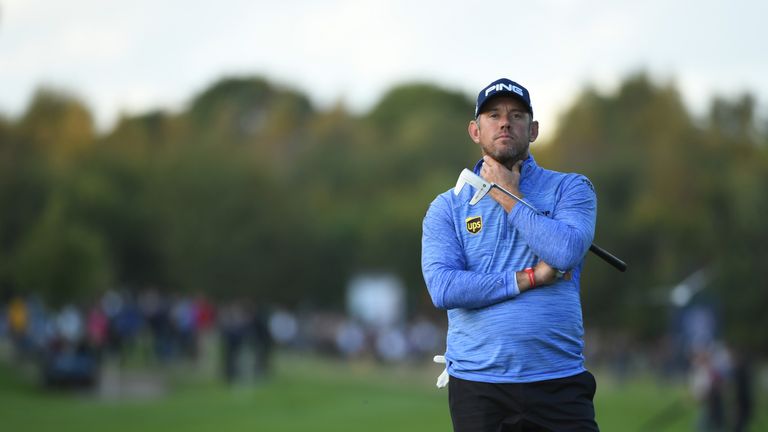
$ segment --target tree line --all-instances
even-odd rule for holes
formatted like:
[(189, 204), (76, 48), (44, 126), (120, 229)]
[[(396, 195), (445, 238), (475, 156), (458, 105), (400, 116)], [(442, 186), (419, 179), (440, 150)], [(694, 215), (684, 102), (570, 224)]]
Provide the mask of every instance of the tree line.
[[(122, 116), (111, 130), (98, 134), (87, 104), (65, 91), (41, 88), (18, 118), (0, 117), (0, 292), (39, 294), (54, 305), (92, 298), (111, 286), (137, 290), (151, 286), (168, 292), (205, 293), (215, 298), (251, 296), (266, 302), (340, 308), (348, 278), (361, 271), (395, 272), (405, 281), (412, 310), (431, 310), (420, 272), (421, 220), (431, 199), (452, 186), (461, 168), (472, 166), (480, 154), (465, 132), (474, 107), (470, 95), (426, 83), (407, 83), (389, 90), (370, 111), (356, 115), (340, 105), (318, 110), (302, 92), (273, 84), (261, 77), (233, 77), (220, 80), (193, 97), (181, 112), (156, 111)], [(582, 284), (586, 324), (627, 330), (639, 338), (657, 338), (665, 329), (669, 289), (695, 270), (706, 268), (711, 279), (707, 291), (719, 300), (729, 336), (767, 352), (765, 338), (753, 329), (768, 327), (761, 305), (768, 303), (768, 283), (759, 270), (768, 260), (768, 226), (760, 219), (768, 208), (768, 149), (765, 119), (758, 118), (755, 99), (747, 94), (732, 98), (715, 98), (703, 119), (690, 114), (673, 84), (655, 82), (642, 73), (627, 77), (615, 91), (602, 93), (587, 86), (562, 114), (552, 138), (532, 145), (533, 155), (544, 167), (587, 174), (597, 189), (599, 208), (596, 241), (629, 262), (630, 270), (622, 274), (589, 256)]]

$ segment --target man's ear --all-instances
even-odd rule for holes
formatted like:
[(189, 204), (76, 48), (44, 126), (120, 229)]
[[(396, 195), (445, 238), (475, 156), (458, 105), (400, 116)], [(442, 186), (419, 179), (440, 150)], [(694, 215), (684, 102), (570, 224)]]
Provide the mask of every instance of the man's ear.
[(476, 120), (473, 120), (469, 122), (468, 129), (468, 133), (470, 137), (476, 144), (480, 144), (480, 131), (479, 126)]
[(530, 142), (534, 142), (537, 138), (539, 133), (539, 125), (538, 121), (532, 121), (530, 125)]

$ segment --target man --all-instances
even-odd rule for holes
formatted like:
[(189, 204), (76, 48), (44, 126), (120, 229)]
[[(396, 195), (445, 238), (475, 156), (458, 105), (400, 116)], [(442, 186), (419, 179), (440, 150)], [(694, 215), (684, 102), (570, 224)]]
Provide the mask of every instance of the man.
[(498, 79), (479, 92), (474, 117), (468, 127), (470, 138), (480, 146), (483, 156), (474, 169), (475, 173), (523, 198), (545, 215), (540, 215), (495, 188), (473, 207), (468, 202), (475, 191), (466, 186), (457, 197), (450, 190), (438, 196), (431, 204), (423, 222), (422, 269), (431, 298), (436, 307), (447, 310), (449, 324), (445, 357), (449, 381), (449, 404), (454, 431), (571, 430), (598, 430), (592, 401), (596, 387), (594, 377), (585, 369), (583, 353), (583, 329), (579, 291), (579, 283), (584, 257), (593, 239), (596, 216), (596, 197), (591, 184), (584, 176), (556, 172), (539, 167), (529, 152), (529, 144), (537, 139), (539, 124), (534, 119), (529, 93), (523, 86), (507, 79)]

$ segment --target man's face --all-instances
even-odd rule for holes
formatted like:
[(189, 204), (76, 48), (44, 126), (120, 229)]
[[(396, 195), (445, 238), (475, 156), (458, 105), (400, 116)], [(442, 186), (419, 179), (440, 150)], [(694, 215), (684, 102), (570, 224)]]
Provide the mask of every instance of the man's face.
[(480, 145), (484, 155), (488, 155), (502, 164), (513, 163), (518, 160), (524, 159), (528, 155), (529, 143), (535, 141), (538, 134), (538, 122), (532, 120), (523, 103), (515, 97), (503, 95), (495, 97), (486, 103), (483, 111), (476, 120), (470, 122), (468, 130), (473, 141)]

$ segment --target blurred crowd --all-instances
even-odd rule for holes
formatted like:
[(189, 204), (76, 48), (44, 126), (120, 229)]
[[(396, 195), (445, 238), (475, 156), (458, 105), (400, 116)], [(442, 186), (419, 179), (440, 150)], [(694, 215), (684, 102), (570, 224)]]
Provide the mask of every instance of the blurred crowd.
[[(138, 293), (109, 291), (87, 304), (69, 304), (54, 309), (35, 296), (8, 296), (0, 302), (0, 349), (0, 359), (36, 367), (43, 383), (48, 386), (95, 386), (98, 382), (104, 361), (128, 367), (150, 368), (198, 363), (201, 357), (214, 358), (214, 372), (229, 384), (268, 377), (272, 368), (273, 353), (276, 348), (316, 354), (341, 359), (368, 359), (383, 363), (424, 362), (445, 351), (445, 322), (422, 316), (384, 325), (371, 325), (340, 311), (296, 310), (258, 303), (247, 297), (215, 302), (203, 295), (166, 295), (153, 289)], [(632, 341), (627, 334), (593, 329), (586, 331), (586, 354), (588, 367), (611, 373), (620, 384), (623, 379), (643, 371), (655, 371), (664, 382), (676, 380), (687, 384), (691, 398), (699, 404), (698, 431), (745, 430), (753, 416), (755, 376), (749, 356), (718, 339), (717, 323), (710, 312), (700, 307), (687, 307), (671, 320), (671, 328), (663, 341), (647, 346)], [(649, 421), (655, 427), (677, 413), (672, 408)]]
[(675, 402), (649, 418), (643, 430), (663, 430), (671, 423), (678, 421), (686, 402), (698, 406), (694, 430), (704, 432), (734, 431), (739, 432), (747, 430), (755, 414), (756, 396), (760, 382), (755, 360), (747, 350), (723, 339), (719, 318), (713, 305), (699, 302), (673, 309), (668, 321), (669, 327), (665, 335), (660, 340), (644, 343), (631, 339), (626, 333), (590, 328), (586, 333), (586, 354), (590, 367), (610, 372), (619, 384), (631, 376), (647, 371), (654, 373), (662, 386), (672, 383), (685, 385), (687, 391), (686, 398)]
[(423, 317), (389, 326), (369, 326), (341, 312), (317, 311), (293, 311), (286, 308), (259, 304), (246, 297), (217, 303), (202, 295), (164, 295), (152, 289), (136, 294), (110, 290), (88, 304), (70, 304), (57, 308), (50, 307), (35, 296), (13, 296), (0, 303), (0, 340), (11, 346), (9, 358), (17, 362), (33, 362), (38, 365), (41, 378), (46, 385), (95, 385), (99, 377), (99, 366), (106, 360), (139, 367), (171, 365), (198, 361), (204, 350), (213, 350), (220, 376), (229, 382), (237, 382), (242, 376), (265, 377), (269, 374), (273, 350), (277, 347), (300, 351), (307, 351), (345, 359), (368, 358), (383, 362), (423, 361), (444, 350), (445, 326)]

